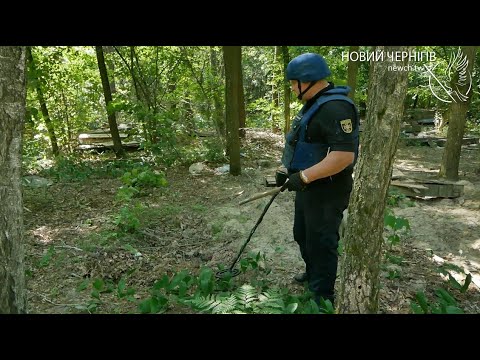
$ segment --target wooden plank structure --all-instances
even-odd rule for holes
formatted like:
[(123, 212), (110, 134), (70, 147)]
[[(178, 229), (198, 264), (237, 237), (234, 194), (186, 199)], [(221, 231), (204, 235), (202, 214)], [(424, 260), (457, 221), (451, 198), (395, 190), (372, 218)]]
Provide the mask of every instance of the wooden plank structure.
[[(401, 142), (407, 145), (415, 146), (424, 145), (432, 146), (435, 145), (440, 147), (444, 147), (446, 143), (447, 139), (445, 138), (428, 137), (420, 138), (400, 138)], [(480, 144), (480, 137), (464, 137), (462, 140), (462, 145)]]
[[(83, 145), (88, 144), (96, 144), (110, 141), (112, 138), (109, 132), (104, 132), (100, 133), (96, 132), (98, 133), (83, 133), (79, 134), (78, 138), (79, 144)], [(129, 136), (128, 135), (124, 133), (119, 133), (120, 138), (121, 140), (125, 139)]]
[[(105, 142), (93, 144), (87, 144), (79, 145), (75, 148), (78, 150), (91, 150), (104, 151), (109, 149), (113, 149), (113, 141), (108, 141), (110, 142)], [(128, 142), (122, 141), (122, 145), (124, 149), (128, 151), (131, 150), (137, 150), (140, 146), (141, 145), (137, 142)]]
[(390, 185), (398, 189), (402, 193), (407, 196), (415, 197), (418, 196), (438, 197), (447, 198), (454, 198), (462, 196), (464, 192), (464, 185), (457, 184), (453, 182), (445, 180), (421, 179), (405, 179), (404, 181), (396, 180), (391, 181)]
[[(109, 129), (99, 129), (79, 134), (78, 139), (79, 144), (76, 148), (76, 150), (95, 150), (101, 152), (113, 149), (113, 141)], [(140, 144), (138, 141), (127, 141), (129, 134), (124, 132), (120, 132), (119, 136), (121, 140), (123, 148), (128, 151), (134, 151), (140, 148)], [(123, 126), (124, 130), (129, 130), (128, 127)]]

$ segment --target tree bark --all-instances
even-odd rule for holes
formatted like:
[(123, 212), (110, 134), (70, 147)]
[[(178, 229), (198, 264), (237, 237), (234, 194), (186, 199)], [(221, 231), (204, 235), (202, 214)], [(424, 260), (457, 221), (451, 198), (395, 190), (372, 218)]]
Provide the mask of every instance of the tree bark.
[(285, 75), (287, 66), (290, 60), (288, 46), (282, 46), (283, 69), (284, 89), (284, 117), (285, 123), (284, 130), (284, 134), (288, 133), (290, 129), (290, 108), (291, 88), (290, 84)]
[(18, 314), (27, 312), (24, 259), (25, 253), (23, 234), (23, 209), (21, 185), (22, 137), (26, 108), (26, 80), (25, 76), (26, 58), (26, 47), (5, 46), (0, 48), (0, 185), (0, 313), (11, 313)]
[(227, 138), (227, 151), (229, 155), (230, 163), (230, 174), (235, 176), (241, 174), (240, 157), (240, 141), (239, 137), (240, 109), (240, 97), (238, 93), (240, 86), (242, 73), (241, 70), (241, 46), (223, 46), (223, 50), (225, 70), (225, 79), (226, 83), (225, 92), (226, 114)]
[[(106, 65), (108, 68), (111, 75), (109, 79), (110, 90), (112, 95), (116, 93), (115, 76), (115, 67), (114, 63), (109, 56), (108, 54), (107, 56)], [(103, 49), (104, 53), (109, 54), (113, 54), (115, 51), (113, 47), (114, 46), (104, 46)]]
[(54, 127), (49, 115), (48, 109), (46, 103), (42, 89), (41, 79), (38, 76), (38, 74), (34, 59), (31, 51), (31, 47), (26, 47), (27, 56), (28, 62), (30, 66), (30, 72), (34, 80), (34, 85), (36, 90), (37, 96), (41, 109), (42, 114), (49, 136), (51, 144), (52, 152), (55, 157), (59, 155), (59, 150), (58, 143)]
[[(470, 76), (473, 71), (473, 66), (475, 62), (476, 51), (476, 47), (472, 46), (461, 46), (462, 54), (467, 57), (468, 63), (466, 70), (467, 81), (460, 84), (457, 91), (461, 94), (467, 94), (467, 99), (458, 98), (454, 92), (454, 100), (450, 104), (447, 112), (448, 116), (448, 124), (447, 139), (443, 155), (439, 173), (439, 177), (445, 178), (448, 180), (457, 181), (460, 159), (462, 142), (464, 134), (466, 120), (466, 116), (470, 103), (471, 97), (473, 93), (473, 89), (469, 90), (469, 86), (473, 86)], [(458, 70), (453, 79), (451, 85), (452, 89), (457, 89), (456, 83), (459, 77)]]
[(112, 138), (114, 151), (117, 158), (120, 158), (124, 156), (124, 151), (119, 134), (118, 128), (116, 120), (115, 111), (111, 109), (110, 104), (112, 101), (111, 89), (110, 87), (102, 46), (95, 46), (99, 71), (100, 73), (104, 94), (109, 125)]
[(245, 128), (246, 126), (246, 118), (245, 101), (243, 81), (242, 58), (242, 49), (240, 45), (240, 56), (239, 54), (240, 60), (238, 70), (239, 71), (237, 89), (238, 98), (239, 114), (239, 138), (245, 138), (246, 132)]
[[(361, 139), (361, 153), (355, 169), (355, 181), (350, 201), (348, 222), (344, 242), (345, 255), (342, 259), (338, 309), (338, 313), (376, 313), (378, 308), (379, 274), (383, 241), (384, 219), (384, 211), (402, 119), (408, 79), (408, 71), (394, 71), (387, 68), (392, 65), (401, 66), (408, 65), (408, 57), (401, 63), (385, 56), (384, 61), (373, 61), (370, 68), (366, 122), (366, 126)], [(409, 47), (378, 47), (377, 51), (390, 52), (409, 51)]]
[(222, 143), (224, 143), (226, 137), (225, 122), (224, 112), (219, 92), (217, 91), (218, 87), (216, 83), (215, 79), (219, 79), (221, 71), (219, 68), (215, 47), (211, 46), (210, 49), (210, 57), (211, 73), (209, 86), (211, 90), (213, 98), (214, 106), (214, 110), (213, 114), (214, 118), (214, 123), (216, 126), (217, 132), (220, 136), (222, 140)]
[(272, 77), (272, 87), (271, 91), (272, 101), (271, 117), (272, 121), (271, 127), (273, 132), (276, 132), (281, 129), (278, 123), (278, 112), (280, 97), (280, 93), (278, 81), (279, 81), (280, 75), (279, 73), (281, 68), (280, 62), (281, 60), (281, 50), (282, 52), (281, 46), (274, 46), (274, 55)]
[[(349, 94), (349, 97), (353, 100), (355, 100), (355, 94), (357, 82), (357, 77), (359, 62), (357, 61), (352, 61), (352, 59), (349, 59), (348, 66), (348, 74), (347, 83), (351, 90)], [(350, 46), (349, 50), (349, 54), (353, 52), (358, 53), (359, 50), (359, 46)]]

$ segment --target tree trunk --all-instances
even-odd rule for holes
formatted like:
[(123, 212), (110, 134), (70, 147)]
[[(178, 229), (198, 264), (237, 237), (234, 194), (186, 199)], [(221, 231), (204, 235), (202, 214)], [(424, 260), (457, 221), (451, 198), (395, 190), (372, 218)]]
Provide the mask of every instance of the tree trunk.
[(0, 313), (12, 313), (17, 314), (26, 313), (26, 295), (24, 262), (25, 252), (23, 236), (23, 209), (21, 183), (22, 143), (22, 135), (26, 109), (26, 79), (25, 75), (26, 59), (26, 47), (2, 46), (0, 50), (0, 168), (1, 175), (0, 180)]
[[(353, 61), (350, 57), (348, 64), (348, 76), (347, 83), (351, 90), (349, 94), (349, 96), (353, 101), (355, 98), (355, 93), (357, 82), (357, 77), (359, 62), (357, 61)], [(349, 54), (353, 52), (358, 53), (359, 49), (359, 46), (350, 46), (349, 50)]]
[[(110, 90), (112, 95), (116, 93), (115, 76), (114, 77), (115, 71), (115, 67), (114, 63), (109, 55), (107, 55), (106, 65), (108, 68), (111, 75), (109, 79)], [(116, 50), (114, 50), (113, 46), (104, 46), (103, 49), (104, 53), (108, 54), (112, 54)]]
[(54, 127), (51, 121), (48, 110), (45, 100), (41, 85), (41, 80), (38, 76), (36, 67), (34, 59), (30, 47), (26, 47), (28, 62), (30, 66), (30, 72), (33, 78), (38, 99), (43, 117), (49, 136), (51, 144), (52, 152), (55, 157), (59, 155), (58, 141), (56, 136)]
[(215, 49), (212, 45), (210, 48), (210, 63), (211, 67), (210, 88), (212, 93), (214, 105), (214, 122), (216, 126), (217, 132), (220, 136), (223, 143), (226, 136), (224, 112), (220, 96), (218, 91), (218, 87), (217, 83), (215, 79), (219, 79), (221, 77), (220, 74), (221, 72), (218, 65), (217, 56)]
[(290, 129), (290, 107), (291, 89), (290, 82), (287, 80), (285, 75), (287, 66), (290, 60), (288, 46), (282, 46), (283, 69), (284, 93), (284, 117), (285, 123), (284, 130), (284, 134), (288, 133)]
[(71, 144), (73, 136), (70, 121), (69, 113), (68, 104), (64, 91), (63, 87), (61, 90), (62, 98), (63, 103), (65, 108), (65, 124), (67, 136), (66, 146), (69, 153), (73, 152), (72, 151), (72, 147)]
[[(355, 181), (349, 207), (349, 215), (344, 242), (345, 255), (341, 267), (341, 277), (338, 308), (339, 313), (376, 313), (378, 308), (379, 274), (383, 241), (384, 219), (384, 211), (400, 129), (408, 80), (408, 71), (393, 71), (387, 67), (394, 65), (399, 66), (408, 65), (408, 58), (403, 62), (395, 62), (385, 55), (384, 61), (373, 61), (370, 68), (366, 123), (366, 130), (362, 133), (360, 158), (355, 168)], [(388, 47), (378, 47), (377, 51), (389, 52), (410, 51), (407, 47), (386, 46)]]
[[(451, 88), (457, 91), (453, 93), (455, 101), (451, 102), (447, 111), (449, 124), (448, 124), (447, 139), (443, 155), (439, 173), (439, 177), (443, 177), (448, 180), (457, 181), (461, 151), (462, 140), (464, 135), (466, 116), (473, 91), (469, 86), (473, 86), (471, 76), (473, 70), (473, 66), (475, 62), (476, 47), (472, 46), (461, 46), (462, 56), (466, 56), (468, 63), (466, 70), (467, 80), (457, 85), (459, 75), (458, 70), (452, 81)], [(465, 95), (467, 98), (461, 98), (457, 96), (458, 94)]]
[(278, 119), (277, 114), (278, 116), (279, 100), (279, 84), (277, 83), (280, 76), (279, 71), (280, 70), (279, 66), (281, 54), (281, 46), (275, 46), (274, 51), (274, 55), (272, 77), (272, 87), (271, 91), (272, 101), (271, 117), (272, 121), (271, 127), (273, 132), (276, 133), (280, 128), (278, 123)]
[(240, 156), (240, 141), (239, 137), (240, 107), (239, 101), (240, 97), (238, 93), (240, 88), (241, 78), (242, 73), (241, 68), (241, 46), (223, 46), (223, 50), (225, 71), (225, 79), (226, 83), (225, 90), (226, 115), (227, 137), (227, 151), (229, 155), (230, 163), (230, 174), (235, 175), (241, 175)]
[(245, 138), (246, 132), (245, 128), (246, 126), (246, 116), (245, 103), (244, 90), (243, 81), (242, 58), (242, 48), (240, 47), (240, 61), (238, 70), (239, 72), (238, 88), (237, 92), (239, 99), (238, 98), (239, 114), (239, 138)]
[(95, 46), (99, 71), (100, 73), (104, 94), (109, 125), (112, 138), (114, 151), (117, 158), (120, 158), (124, 156), (124, 151), (119, 134), (118, 128), (116, 120), (115, 111), (111, 107), (112, 98), (110, 86), (102, 47), (100, 46)]

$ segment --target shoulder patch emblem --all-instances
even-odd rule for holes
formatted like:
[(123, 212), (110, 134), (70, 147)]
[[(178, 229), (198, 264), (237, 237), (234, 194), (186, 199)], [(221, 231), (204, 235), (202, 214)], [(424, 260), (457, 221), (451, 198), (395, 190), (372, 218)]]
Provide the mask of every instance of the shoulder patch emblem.
[(344, 119), (346, 120), (341, 120), (340, 122), (342, 130), (346, 133), (351, 133), (353, 128), (351, 119)]

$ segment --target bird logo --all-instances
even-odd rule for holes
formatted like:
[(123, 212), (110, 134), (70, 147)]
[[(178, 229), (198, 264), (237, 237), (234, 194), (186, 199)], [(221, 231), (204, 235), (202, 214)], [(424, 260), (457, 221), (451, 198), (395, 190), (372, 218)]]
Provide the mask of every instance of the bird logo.
[[(429, 86), (432, 93), (436, 98), (445, 103), (458, 102), (464, 102), (468, 100), (468, 95), (472, 88), (472, 77), (471, 72), (467, 69), (468, 65), (468, 59), (459, 46), (456, 54), (452, 53), (446, 70), (441, 80), (432, 72), (437, 66), (437, 64), (429, 68), (426, 64), (424, 65), (429, 75)], [(458, 77), (452, 82), (457, 73)], [(436, 85), (440, 85), (441, 91)]]

